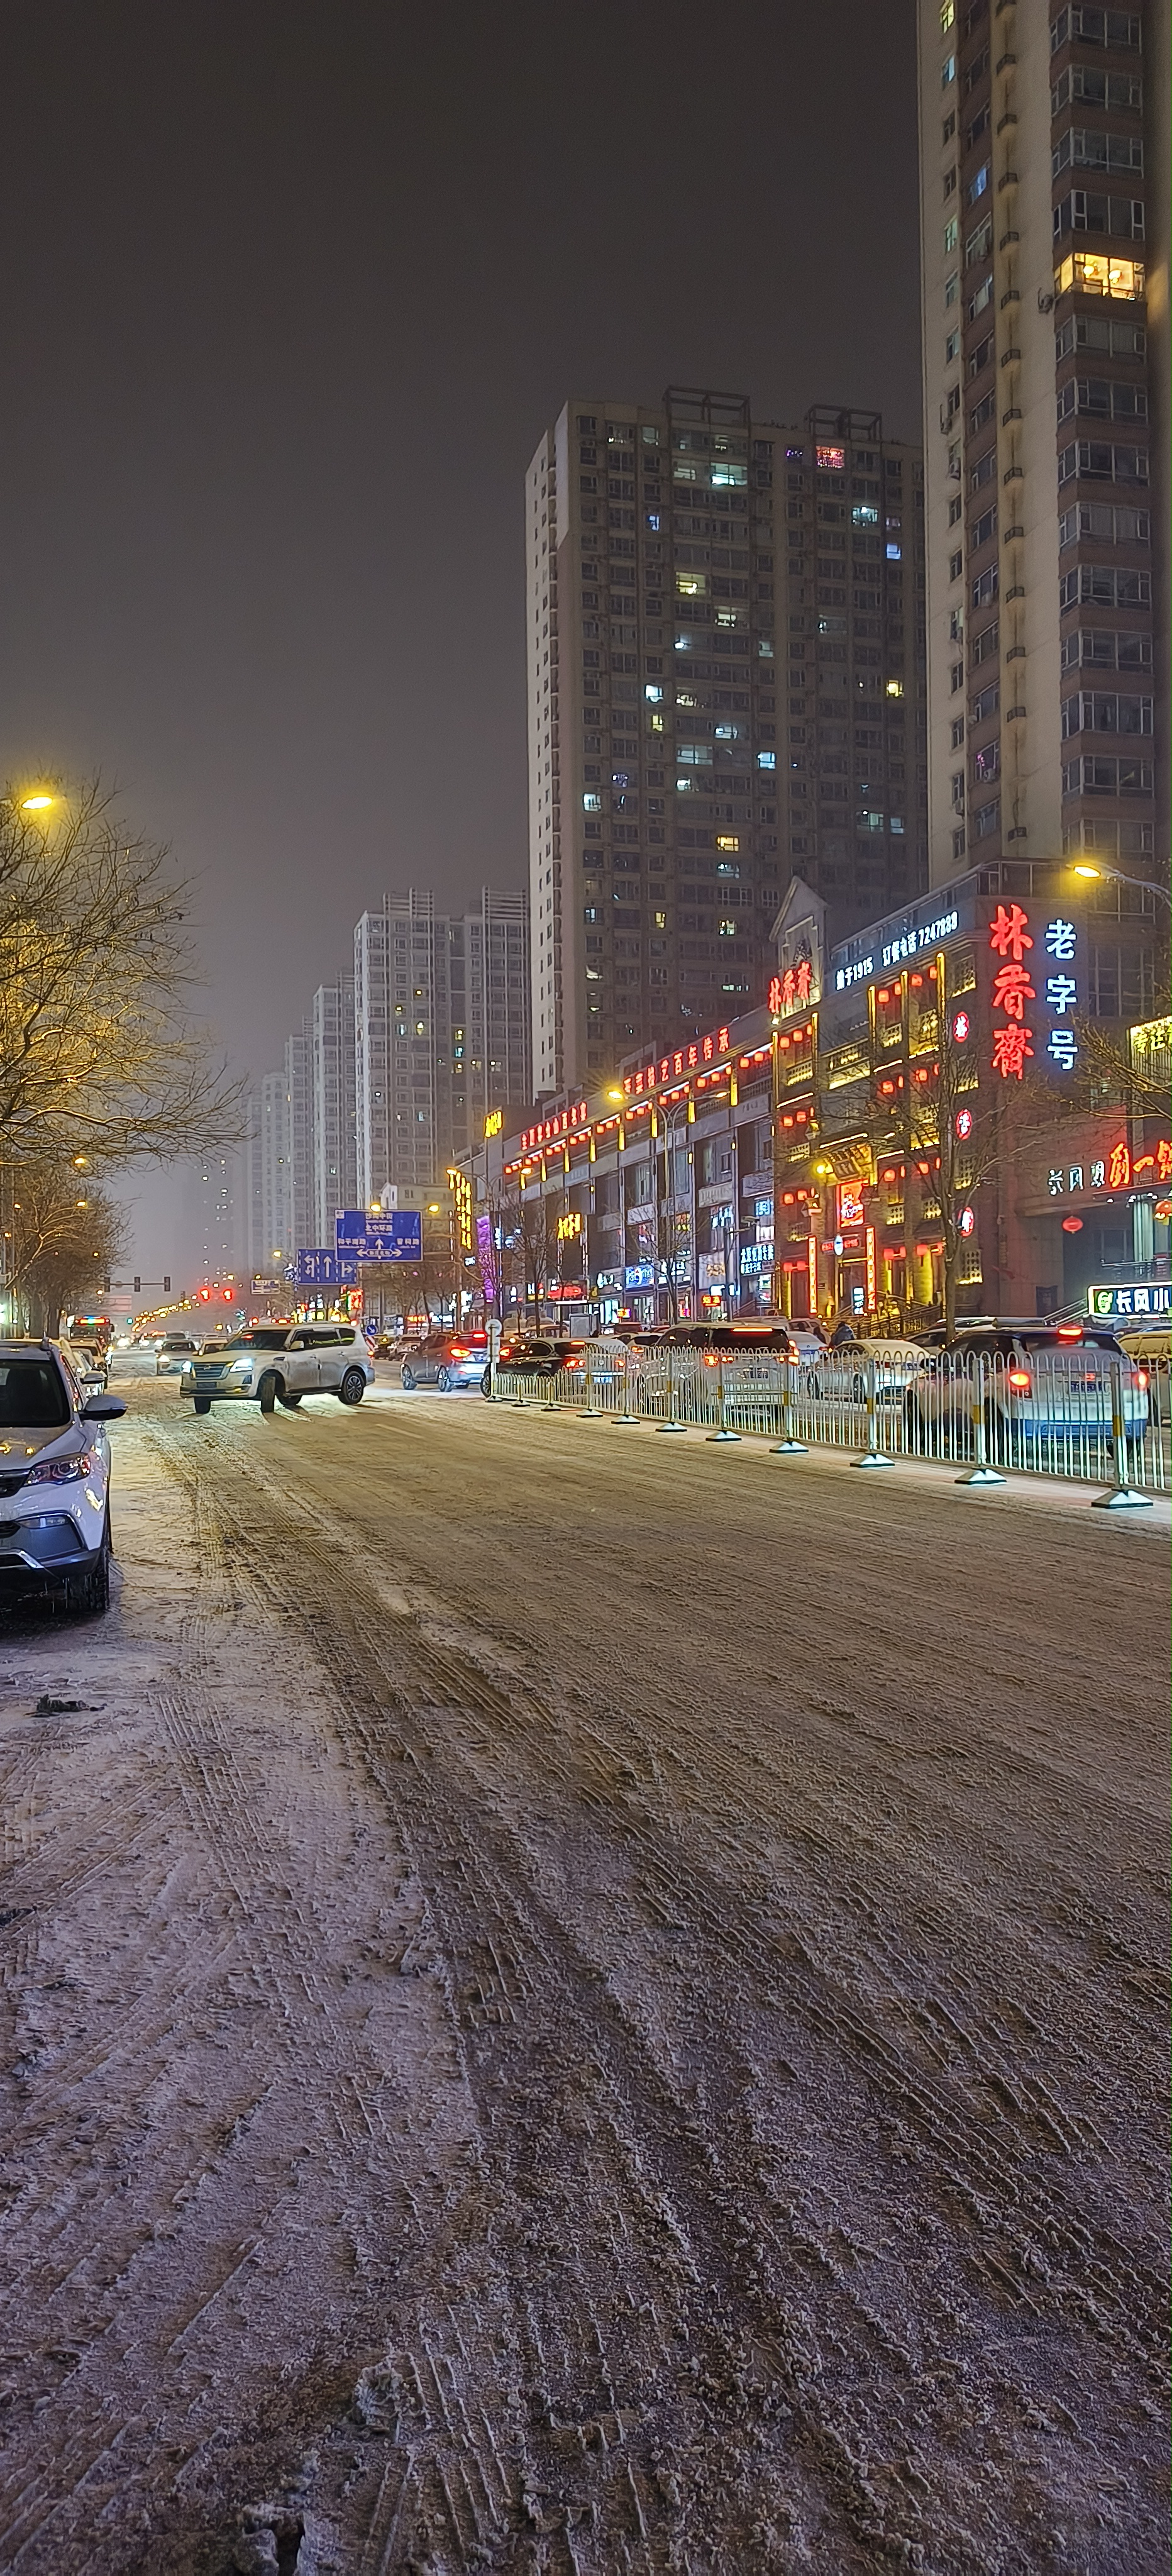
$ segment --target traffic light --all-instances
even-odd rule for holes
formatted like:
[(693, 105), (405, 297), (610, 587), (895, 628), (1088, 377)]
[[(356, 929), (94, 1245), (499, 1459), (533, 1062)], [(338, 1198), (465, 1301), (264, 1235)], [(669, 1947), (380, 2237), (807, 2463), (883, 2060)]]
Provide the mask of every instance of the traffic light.
[(133, 1292), (137, 1297), (141, 1292), (141, 1277), (136, 1275), (132, 1282)]
[(162, 1285), (165, 1294), (169, 1294), (171, 1290), (171, 1277), (168, 1275), (164, 1275)]

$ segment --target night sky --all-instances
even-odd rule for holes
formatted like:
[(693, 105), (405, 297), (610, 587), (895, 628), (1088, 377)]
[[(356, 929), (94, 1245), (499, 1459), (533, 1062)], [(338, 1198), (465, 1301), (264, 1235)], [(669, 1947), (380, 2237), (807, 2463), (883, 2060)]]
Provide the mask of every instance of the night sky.
[[(673, 382), (751, 393), (759, 415), (790, 422), (816, 400), (879, 408), (892, 434), (920, 436), (914, 30), (912, 0), (767, 0), (421, 9), (344, 0), (10, 0), (3, 12), (0, 249), (9, 395), (0, 415), (0, 770), (102, 771), (124, 788), (128, 809), (196, 875), (207, 1012), (238, 1069), (264, 1071), (319, 983), (347, 962), (354, 919), (388, 884), (431, 883), (444, 898), (526, 881), (522, 475), (541, 430), (570, 391), (653, 401)], [(171, 1190), (142, 1182), (138, 1260), (176, 1266), (196, 1252)]]

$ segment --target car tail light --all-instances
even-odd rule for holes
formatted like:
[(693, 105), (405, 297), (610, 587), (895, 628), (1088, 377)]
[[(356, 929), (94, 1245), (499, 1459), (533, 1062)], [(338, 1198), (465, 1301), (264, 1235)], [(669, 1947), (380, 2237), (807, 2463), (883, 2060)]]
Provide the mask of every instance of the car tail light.
[(1146, 1392), (1149, 1384), (1149, 1374), (1147, 1370), (1141, 1367), (1135, 1371), (1136, 1384), (1140, 1392)]
[(572, 1370), (581, 1368), (583, 1364), (580, 1357), (567, 1357), (563, 1364), (568, 1369)]
[(1082, 1326), (1078, 1324), (1067, 1324), (1058, 1326), (1058, 1340), (1066, 1342), (1080, 1341), (1082, 1337)]
[(461, 1359), (469, 1354), (467, 1350), (464, 1346), (456, 1345), (451, 1345), (450, 1356), (454, 1359)]
[(1031, 1375), (1028, 1369), (1016, 1368), (1008, 1371), (1008, 1385), (1016, 1391), (1029, 1392), (1031, 1385)]
[(718, 1354), (706, 1350), (703, 1354), (704, 1364), (711, 1368), (719, 1365), (719, 1358)]

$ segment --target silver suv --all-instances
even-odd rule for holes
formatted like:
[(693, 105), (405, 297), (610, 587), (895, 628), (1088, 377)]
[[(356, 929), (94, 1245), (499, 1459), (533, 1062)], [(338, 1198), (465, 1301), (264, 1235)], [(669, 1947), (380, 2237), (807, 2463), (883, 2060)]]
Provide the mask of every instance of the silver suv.
[(257, 1325), (240, 1330), (214, 1352), (203, 1352), (182, 1364), (179, 1394), (192, 1400), (196, 1414), (207, 1414), (215, 1401), (257, 1401), (262, 1412), (272, 1414), (278, 1402), (289, 1411), (297, 1408), (307, 1394), (331, 1393), (347, 1406), (358, 1405), (375, 1374), (362, 1333), (350, 1324), (340, 1322), (290, 1325)]

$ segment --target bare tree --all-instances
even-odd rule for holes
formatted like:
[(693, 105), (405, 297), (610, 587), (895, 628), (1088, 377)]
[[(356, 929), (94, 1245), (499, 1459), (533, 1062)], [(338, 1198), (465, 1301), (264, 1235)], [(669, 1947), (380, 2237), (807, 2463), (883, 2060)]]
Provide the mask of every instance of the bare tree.
[(184, 926), (188, 888), (173, 873), (167, 849), (128, 831), (111, 795), (97, 779), (72, 796), (63, 789), (40, 814), (11, 791), (0, 800), (0, 1157), (7, 1167), (81, 1162), (92, 1169), (118, 1167), (135, 1158), (206, 1153), (238, 1142), (243, 1132), (241, 1091), (212, 1060), (206, 1035), (187, 1015), (195, 975), (190, 941)]
[(16, 1176), (12, 1189), (7, 1269), (10, 1292), (34, 1331), (57, 1333), (62, 1311), (101, 1291), (102, 1284), (124, 1253), (128, 1229), (127, 1213), (100, 1188), (85, 1180), (70, 1166), (27, 1166)]

